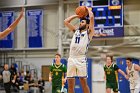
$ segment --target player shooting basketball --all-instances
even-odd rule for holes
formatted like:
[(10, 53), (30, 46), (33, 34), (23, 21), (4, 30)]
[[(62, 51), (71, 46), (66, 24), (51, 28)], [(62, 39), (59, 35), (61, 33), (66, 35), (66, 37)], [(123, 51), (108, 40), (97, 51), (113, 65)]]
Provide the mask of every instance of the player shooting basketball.
[(15, 28), (23, 16), (23, 13), (24, 9), (22, 8), (20, 15), (8, 28), (1, 32), (0, 33), (0, 39), (1, 39), (7, 36), (10, 32), (14, 31)]
[[(74, 93), (75, 79), (75, 77), (79, 77), (80, 82), (82, 86), (83, 92), (84, 93), (90, 93), (90, 92), (87, 82), (87, 65), (86, 61), (87, 61), (86, 55), (88, 47), (89, 44), (92, 39), (93, 36), (95, 35), (94, 30), (94, 16), (91, 10), (86, 7), (81, 6), (83, 7), (82, 8), (76, 9), (76, 11), (78, 15), (73, 15), (65, 19), (64, 22), (65, 26), (67, 26), (70, 30), (70, 31), (74, 32), (74, 33), (71, 43), (70, 47), (70, 51), (68, 61), (67, 77), (68, 83), (68, 93)], [(69, 22), (76, 18), (81, 18), (81, 21), (79, 27), (80, 28), (77, 28)], [(81, 17), (85, 17), (87, 15), (82, 13), (85, 13), (83, 12), (84, 8), (86, 9), (88, 14), (89, 14), (89, 19), (83, 18)]]

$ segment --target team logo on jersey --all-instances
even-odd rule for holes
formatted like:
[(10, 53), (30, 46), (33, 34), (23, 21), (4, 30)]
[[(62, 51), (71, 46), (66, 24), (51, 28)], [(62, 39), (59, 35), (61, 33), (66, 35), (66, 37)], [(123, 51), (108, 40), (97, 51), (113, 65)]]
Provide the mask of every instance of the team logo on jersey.
[(54, 73), (57, 75), (58, 75), (58, 72)]
[(110, 74), (110, 71), (107, 71), (107, 74)]

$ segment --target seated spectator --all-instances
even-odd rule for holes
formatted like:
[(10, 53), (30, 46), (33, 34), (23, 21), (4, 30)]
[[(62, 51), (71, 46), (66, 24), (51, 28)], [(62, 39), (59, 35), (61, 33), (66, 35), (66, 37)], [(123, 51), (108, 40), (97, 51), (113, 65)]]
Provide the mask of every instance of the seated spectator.
[(43, 93), (44, 91), (45, 82), (41, 77), (38, 82), (38, 86), (39, 86), (40, 93)]
[(25, 80), (29, 82), (31, 77), (30, 73), (28, 72), (30, 71), (26, 71), (26, 73)]
[(14, 64), (12, 64), (10, 69), (13, 73), (15, 76), (17, 74), (17, 70)]
[(34, 87), (35, 85), (34, 80), (31, 76), (30, 79), (28, 83), (29, 85), (29, 87)]
[(9, 69), (11, 73), (11, 80), (12, 80), (11, 84), (15, 92), (17, 91), (15, 82), (17, 73), (17, 71), (14, 65), (15, 64), (12, 64), (10, 69)]
[(24, 73), (23, 72), (18, 74), (17, 75), (16, 82), (16, 86), (17, 86), (19, 90), (20, 88), (18, 87), (23, 86), (24, 82)]

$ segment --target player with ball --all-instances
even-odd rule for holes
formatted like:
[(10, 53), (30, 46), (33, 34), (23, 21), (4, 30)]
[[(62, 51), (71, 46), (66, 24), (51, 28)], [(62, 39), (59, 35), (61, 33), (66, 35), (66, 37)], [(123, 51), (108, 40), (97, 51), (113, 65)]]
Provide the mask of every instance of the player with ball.
[[(91, 10), (88, 8), (84, 6), (80, 6), (75, 10), (76, 14), (77, 15), (73, 15), (65, 19), (64, 22), (65, 26), (67, 26), (70, 30), (70, 31), (74, 32), (74, 34), (71, 43), (70, 47), (70, 51), (68, 61), (67, 67), (68, 65), (67, 72), (68, 88), (68, 93), (74, 93), (75, 81), (75, 77), (79, 77), (80, 82), (83, 90), (83, 93), (90, 93), (90, 91), (87, 82), (87, 65), (86, 61), (87, 61), (86, 55), (88, 47), (89, 44), (92, 39), (92, 38), (95, 34), (94, 33), (94, 16)], [(79, 27), (77, 28), (69, 22), (76, 18), (82, 19), (81, 20)], [(89, 15), (89, 19), (86, 18), (87, 15)]]

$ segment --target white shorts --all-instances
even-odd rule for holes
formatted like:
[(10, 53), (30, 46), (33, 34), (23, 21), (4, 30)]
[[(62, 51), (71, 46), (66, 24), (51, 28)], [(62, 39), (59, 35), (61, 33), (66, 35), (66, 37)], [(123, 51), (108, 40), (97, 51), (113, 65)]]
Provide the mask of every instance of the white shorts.
[(137, 81), (137, 83), (135, 83), (134, 82), (133, 87), (131, 83), (130, 86), (131, 91), (134, 91), (131, 93), (139, 93), (140, 91), (140, 81)]
[(67, 76), (68, 78), (77, 77), (87, 77), (87, 61), (86, 63), (87, 59), (84, 57), (85, 58), (81, 57), (83, 58), (68, 58), (67, 71)]
[(135, 88), (134, 93), (140, 93), (140, 80), (139, 83), (136, 84)]

